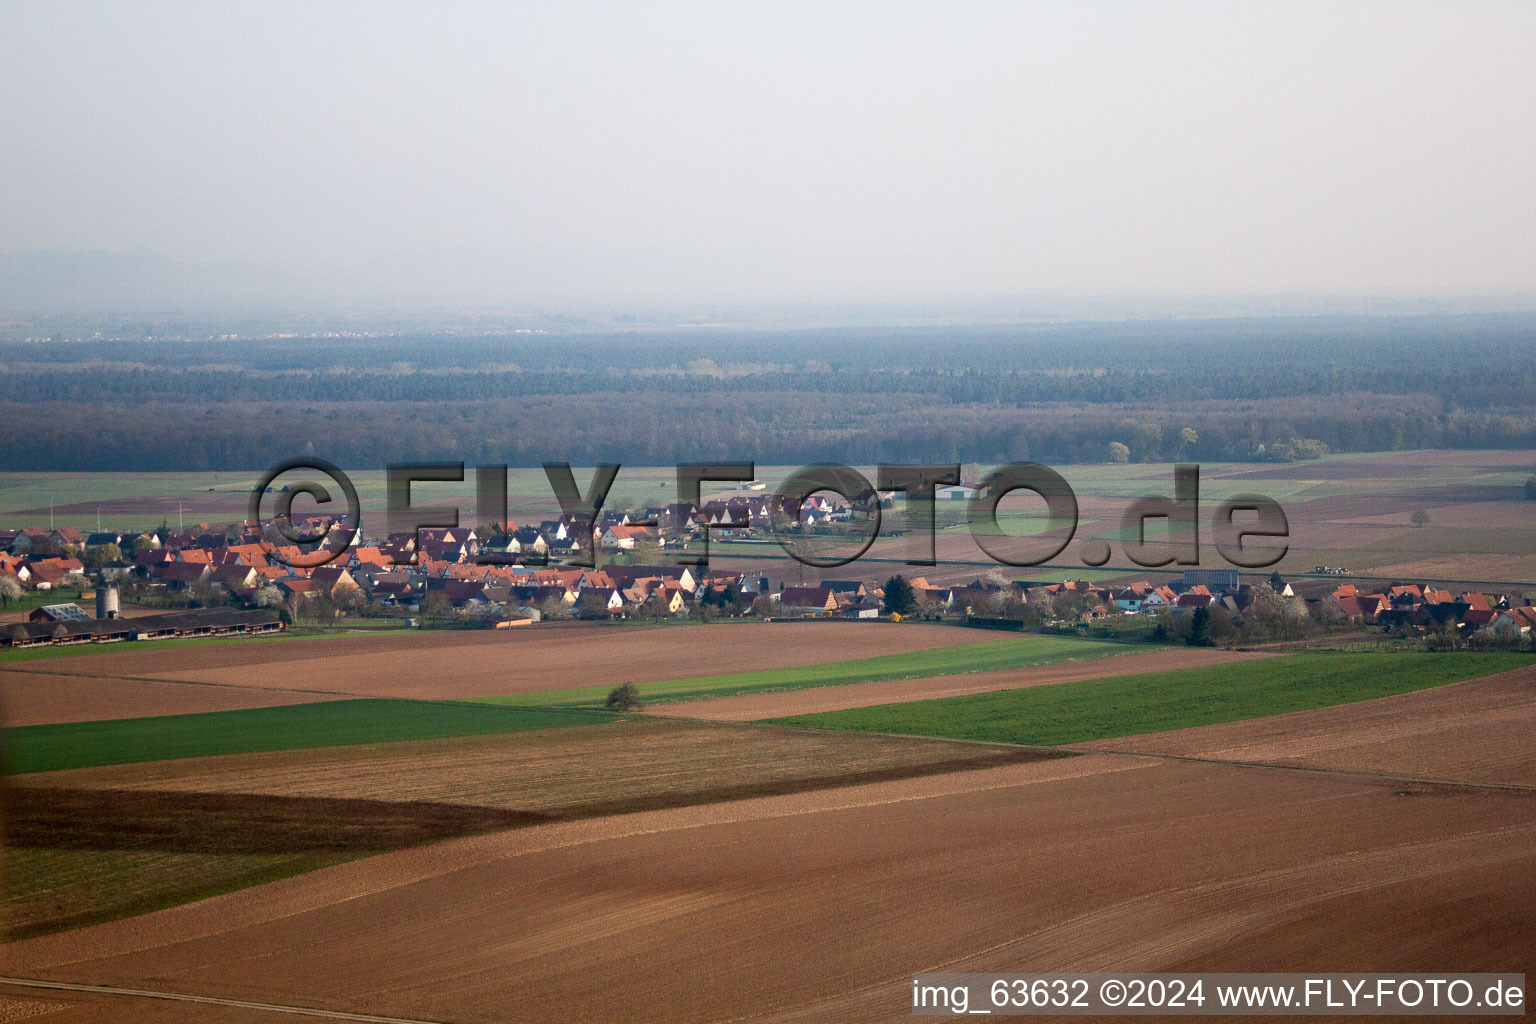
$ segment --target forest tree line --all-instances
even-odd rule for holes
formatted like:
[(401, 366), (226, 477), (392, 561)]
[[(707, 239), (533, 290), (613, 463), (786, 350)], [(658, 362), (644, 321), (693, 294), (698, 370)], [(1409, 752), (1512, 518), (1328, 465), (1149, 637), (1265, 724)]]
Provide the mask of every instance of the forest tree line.
[(1298, 459), (1334, 452), (1445, 448), (1536, 448), (1536, 317), (1447, 317), (1393, 321), (1370, 318), (918, 330), (662, 335), (272, 339), (220, 342), (120, 340), (0, 344), (0, 471), (260, 469), (284, 458), (310, 452), (342, 465), (369, 468), (400, 460), (452, 459), (534, 465), (543, 460), (650, 464), (748, 458), (765, 464), (1035, 461), (1062, 464), (1119, 461)]

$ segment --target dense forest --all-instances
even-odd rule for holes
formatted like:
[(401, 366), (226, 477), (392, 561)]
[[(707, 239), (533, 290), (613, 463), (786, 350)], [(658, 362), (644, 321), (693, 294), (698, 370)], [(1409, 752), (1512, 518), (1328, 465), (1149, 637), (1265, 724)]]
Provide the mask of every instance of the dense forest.
[(1399, 318), (1331, 317), (1072, 324), (982, 328), (476, 336), (288, 337), (253, 340), (103, 340), (0, 343), (0, 470), (256, 469), (307, 451), (347, 466), (369, 468), (404, 459), (447, 458), (528, 465), (547, 459), (653, 464), (709, 459), (754, 459), (763, 463), (1035, 460), (1048, 463), (1305, 458), (1327, 451), (1536, 446), (1536, 316), (1480, 315)]

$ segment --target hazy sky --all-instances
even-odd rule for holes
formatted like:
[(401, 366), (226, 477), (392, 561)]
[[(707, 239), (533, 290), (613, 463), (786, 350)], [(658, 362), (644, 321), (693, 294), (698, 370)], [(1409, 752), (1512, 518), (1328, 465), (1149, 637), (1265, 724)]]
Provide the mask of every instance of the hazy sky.
[(400, 289), (510, 300), (552, 296), (754, 299), (937, 297), (1053, 291), (1536, 291), (1536, 3), (897, 3), (495, 4), (45, 2), (0, 7), (1, 251), (150, 249), (185, 261), (256, 261), (353, 297)]

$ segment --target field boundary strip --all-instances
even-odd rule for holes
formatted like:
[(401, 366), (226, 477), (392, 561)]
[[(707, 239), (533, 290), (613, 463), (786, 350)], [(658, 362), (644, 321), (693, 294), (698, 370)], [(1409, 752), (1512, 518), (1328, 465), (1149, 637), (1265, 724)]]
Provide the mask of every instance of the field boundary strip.
[(1202, 763), (1244, 768), (1269, 769), (1387, 782), (1397, 784), (1502, 791), (1520, 794), (1536, 794), (1536, 785), (1468, 780), (1427, 778), (1354, 769), (1331, 768), (1309, 765), (1228, 759), (1190, 755), (1151, 753), (1081, 747), (1063, 746), (1047, 748), (1080, 753), (1100, 753), (1112, 756), (1139, 758), (1150, 757), (1170, 761)]
[(273, 692), (336, 695), (351, 698), (363, 696), (353, 692), (308, 688), (269, 686), (255, 686), (244, 683), (232, 683), (181, 679), (169, 677), (129, 675), (106, 673), (78, 672), (30, 668), (11, 667), (0, 662), (0, 673), (20, 673), (32, 675), (87, 679), (112, 682), (118, 681), (212, 687), (245, 691), (262, 690)]
[(184, 993), (130, 989), (121, 987), (50, 981), (39, 979), (0, 977), (0, 984), (30, 989), (98, 994), (173, 1001), (358, 1022), (369, 1024), (445, 1024), (443, 1021), (375, 1015), (232, 999)]
[[(1092, 639), (1027, 635), (972, 643), (954, 644), (903, 653), (833, 661), (810, 665), (641, 682), (634, 685), (647, 703), (664, 703), (865, 683), (958, 676), (1044, 667), (1068, 662), (1102, 660), (1125, 655), (1133, 645)], [(462, 702), (507, 707), (588, 707), (601, 704), (612, 687), (604, 685), (545, 691), (463, 698)]]
[(1052, 747), (1259, 718), (1347, 704), (1428, 689), (1532, 665), (1529, 655), (1490, 653), (1328, 654), (1288, 654), (1240, 665), (1217, 665), (1184, 670), (1114, 676), (1044, 686), (762, 719), (767, 724), (855, 731), (1001, 741)]
[(197, 713), (17, 726), (4, 730), (6, 772), (16, 774), (199, 757), (510, 733), (622, 720), (622, 716), (593, 709), (518, 707), (400, 698), (360, 697), (349, 699)]
[(818, 733), (849, 731), (865, 736), (1016, 749), (1035, 753), (1083, 756), (1102, 755), (1130, 760), (1190, 762), (1230, 767), (1285, 771), (1399, 784), (1501, 791), (1536, 794), (1536, 785), (1422, 777), (1353, 769), (1331, 768), (1317, 766), (1140, 751), (1107, 749), (1079, 744), (1054, 745), (967, 738), (858, 730), (834, 730), (812, 726), (787, 724), (773, 720), (747, 721), (717, 721), (676, 716), (654, 715), (655, 719), (725, 727), (745, 726), (775, 730)]

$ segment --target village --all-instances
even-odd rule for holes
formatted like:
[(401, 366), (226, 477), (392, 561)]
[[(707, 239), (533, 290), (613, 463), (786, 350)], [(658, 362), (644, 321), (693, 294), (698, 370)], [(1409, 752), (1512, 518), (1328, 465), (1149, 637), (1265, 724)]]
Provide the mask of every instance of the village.
[[(0, 645), (12, 647), (271, 632), (299, 624), (334, 627), (372, 623), (402, 627), (509, 628), (556, 620), (655, 620), (735, 618), (929, 619), (1007, 630), (1072, 631), (1134, 639), (1219, 646), (1371, 631), (1415, 639), (1431, 647), (1516, 647), (1532, 643), (1536, 610), (1527, 594), (1482, 592), (1407, 581), (1370, 585), (1329, 581), (1327, 568), (1287, 581), (1278, 574), (1241, 578), (1236, 570), (1190, 570), (1160, 579), (1031, 581), (993, 570), (959, 584), (932, 584), (923, 576), (874, 579), (825, 575), (810, 583), (781, 569), (745, 571), (687, 564), (680, 554), (705, 536), (728, 539), (767, 535), (770, 496), (755, 496), (600, 515), (590, 531), (570, 515), (522, 526), (511, 521), (474, 528), (438, 528), (365, 540), (319, 515), (295, 523), (311, 543), (272, 548), (258, 523), (240, 522), (221, 529), (205, 522), (185, 531), (99, 532), (33, 527), (0, 531), (0, 608), (26, 606), (25, 620), (0, 623)], [(809, 533), (831, 529), (857, 515), (853, 508), (816, 496), (802, 504), (801, 528)], [(72, 590), (96, 609), (61, 599)], [(338, 535), (349, 538), (339, 552), (328, 547)], [(330, 560), (304, 569), (318, 552)]]

